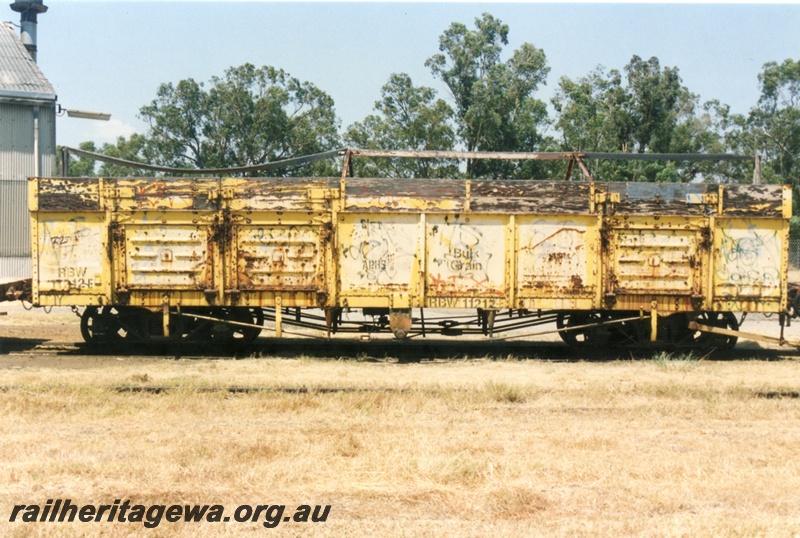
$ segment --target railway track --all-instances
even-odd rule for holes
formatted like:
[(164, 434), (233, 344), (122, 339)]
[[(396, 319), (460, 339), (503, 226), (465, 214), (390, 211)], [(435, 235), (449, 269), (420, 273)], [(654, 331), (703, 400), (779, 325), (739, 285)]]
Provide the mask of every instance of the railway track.
[[(231, 385), (225, 386), (209, 386), (191, 387), (176, 385), (115, 385), (106, 387), (107, 390), (119, 393), (152, 394), (161, 394), (179, 391), (188, 391), (204, 393), (254, 394), (263, 393), (302, 394), (323, 394), (374, 393), (396, 394), (413, 392), (414, 389), (381, 387), (377, 388), (361, 387), (318, 387), (254, 386)], [(766, 391), (756, 390), (751, 392), (754, 397), (768, 399), (800, 399), (800, 391), (787, 390), (783, 391)], [(24, 386), (9, 385), (0, 387), (0, 392), (9, 392), (17, 390), (27, 390)], [(39, 387), (45, 390), (54, 390), (63, 387), (58, 385)], [(467, 393), (470, 389), (448, 389)]]

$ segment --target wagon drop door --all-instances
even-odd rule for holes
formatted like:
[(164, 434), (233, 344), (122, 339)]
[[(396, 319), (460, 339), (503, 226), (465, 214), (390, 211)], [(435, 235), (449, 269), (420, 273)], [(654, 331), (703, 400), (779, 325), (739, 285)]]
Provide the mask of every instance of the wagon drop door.
[(266, 221), (260, 224), (242, 224), (236, 226), (234, 254), (236, 288), (241, 292), (289, 292), (294, 298), (294, 306), (317, 306), (315, 295), (325, 292), (325, 282), (324, 245), (329, 235), (327, 226), (307, 223), (279, 223)]
[(112, 211), (109, 226), (112, 248), (115, 299), (117, 303), (149, 307), (162, 306), (165, 300), (173, 305), (206, 306), (210, 290), (215, 289), (216, 267), (219, 257), (214, 242), (214, 224), (217, 211), (214, 193), (217, 189), (217, 180), (198, 178), (118, 178), (104, 181), (104, 205)]
[(222, 182), (222, 199), (223, 217), (227, 223), (223, 237), (225, 256), (224, 285), (228, 302), (239, 306), (326, 307), (329, 301), (328, 265), (331, 258), (331, 199), (333, 190), (329, 189), (328, 180), (303, 178), (225, 178)]
[[(214, 287), (214, 250), (211, 242), (210, 226), (177, 220), (178, 213), (151, 214), (143, 215), (140, 223), (120, 225), (114, 232), (116, 245), (121, 245), (125, 252), (116, 259), (125, 263), (117, 271), (117, 290), (134, 294), (150, 292), (195, 292), (197, 304), (204, 304), (203, 292)], [(186, 295), (183, 304), (192, 302)], [(160, 296), (154, 299), (160, 301)]]
[(659, 309), (678, 310), (690, 310), (699, 306), (703, 296), (704, 259), (708, 254), (710, 236), (704, 220), (690, 222), (687, 218), (673, 217), (630, 217), (608, 220), (602, 235), (606, 270), (604, 281), (606, 307), (625, 310), (649, 309), (651, 300), (659, 300)]

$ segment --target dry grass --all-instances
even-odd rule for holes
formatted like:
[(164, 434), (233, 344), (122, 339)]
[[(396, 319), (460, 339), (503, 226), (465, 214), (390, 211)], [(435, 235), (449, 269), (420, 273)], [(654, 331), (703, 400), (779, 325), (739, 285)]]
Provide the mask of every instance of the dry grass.
[[(160, 524), (157, 535), (276, 534), (419, 536), (645, 535), (652, 536), (789, 536), (800, 533), (800, 399), (760, 399), (754, 392), (799, 390), (800, 362), (713, 362), (672, 355), (648, 362), (581, 363), (561, 364), (533, 361), (458, 360), (403, 364), (390, 360), (344, 361), (254, 359), (214, 361), (99, 358), (96, 365), (78, 371), (59, 367), (60, 357), (53, 357), (53, 366), (0, 371), (0, 401), (0, 533), (22, 536), (142, 533), (137, 524), (6, 524), (12, 504), (68, 496), (75, 502), (109, 503), (120, 498), (140, 503), (220, 503), (231, 509), (242, 503), (332, 504), (326, 524), (288, 524), (268, 531), (258, 524)], [(333, 393), (269, 391), (237, 394), (203, 389), (225, 385), (360, 389)], [(120, 393), (107, 387), (120, 385), (164, 385), (180, 387), (163, 393)]]

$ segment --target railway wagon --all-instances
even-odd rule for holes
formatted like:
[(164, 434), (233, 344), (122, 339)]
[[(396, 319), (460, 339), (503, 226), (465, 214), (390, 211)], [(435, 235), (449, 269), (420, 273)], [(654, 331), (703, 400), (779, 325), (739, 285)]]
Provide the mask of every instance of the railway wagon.
[[(732, 346), (737, 338), (697, 332), (692, 324), (738, 330), (737, 313), (785, 313), (787, 306), (788, 235), (792, 193), (788, 186), (542, 181), (372, 179), (336, 178), (31, 178), (29, 186), (33, 260), (33, 304), (84, 307), (80, 327), (87, 342), (156, 340), (246, 342), (256, 338), (266, 320), (277, 337), (289, 332), (286, 326), (317, 327), (326, 333), (391, 331), (398, 338), (438, 332), (447, 336), (479, 331), (490, 336), (553, 322), (564, 341), (573, 345), (610, 345), (655, 341)], [(350, 322), (346, 312), (361, 310), (371, 321)]]

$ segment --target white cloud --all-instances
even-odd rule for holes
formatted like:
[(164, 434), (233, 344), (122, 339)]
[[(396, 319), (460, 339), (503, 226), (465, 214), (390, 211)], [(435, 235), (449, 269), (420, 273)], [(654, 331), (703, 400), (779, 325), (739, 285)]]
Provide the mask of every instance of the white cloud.
[(143, 131), (134, 126), (117, 119), (112, 118), (108, 121), (102, 121), (61, 117), (58, 121), (57, 130), (57, 144), (76, 148), (83, 141), (93, 141), (98, 147), (106, 143), (114, 144), (119, 136), (128, 137), (134, 133)]
[(95, 121), (93, 127), (97, 134), (97, 138), (101, 139), (105, 142), (115, 142), (118, 137), (123, 136), (128, 137), (137, 131), (134, 127), (119, 120), (113, 118), (108, 121)]

